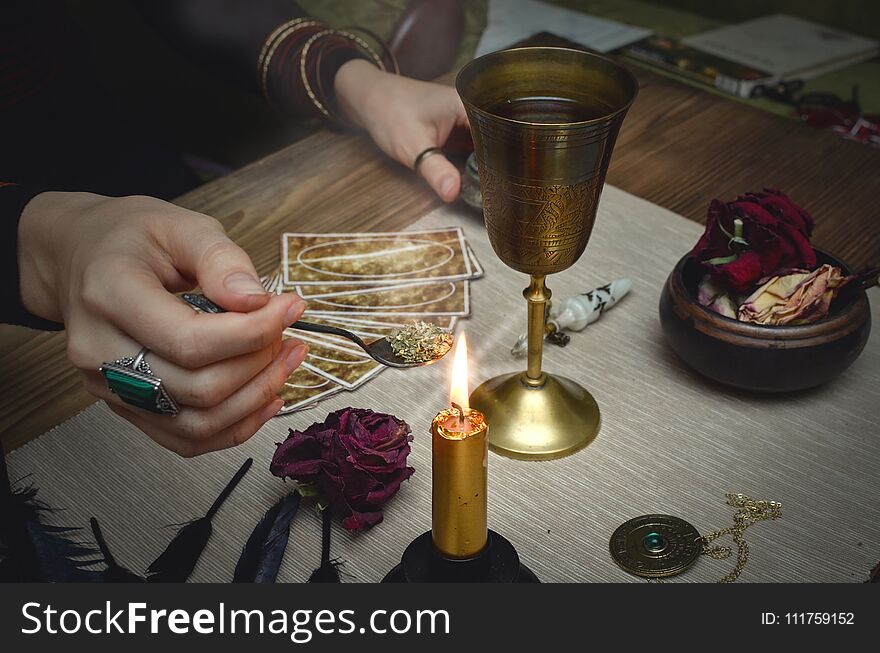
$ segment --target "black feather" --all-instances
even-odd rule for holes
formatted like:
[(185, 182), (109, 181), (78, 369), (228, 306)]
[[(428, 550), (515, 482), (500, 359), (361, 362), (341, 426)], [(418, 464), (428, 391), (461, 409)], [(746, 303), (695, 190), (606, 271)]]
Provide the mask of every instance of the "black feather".
[(94, 556), (97, 552), (92, 548), (72, 540), (68, 537), (81, 529), (47, 525), (41, 522), (41, 514), (55, 511), (36, 497), (39, 490), (32, 485), (13, 490), (6, 465), (5, 456), (0, 456), (0, 559), (0, 582), (96, 582), (100, 580), (98, 572), (87, 569), (100, 561)]
[(253, 531), (245, 545), (235, 569), (233, 579), (233, 583), (274, 583), (288, 543), (290, 523), (297, 512), (302, 498), (298, 491), (294, 491), (281, 499), (265, 513)]
[(329, 506), (322, 509), (322, 544), (321, 565), (311, 575), (308, 581), (310, 583), (340, 583), (340, 578), (338, 568), (343, 563), (337, 559), (330, 559), (330, 544), (332, 520), (332, 512)]
[(186, 582), (194, 569), (202, 552), (206, 546), (212, 532), (211, 520), (222, 505), (252, 465), (253, 460), (248, 458), (215, 501), (204, 517), (192, 521), (182, 527), (163, 552), (147, 569), (147, 582)]
[(102, 574), (102, 580), (106, 583), (141, 583), (146, 582), (144, 578), (134, 573), (117, 563), (114, 557), (111, 553), (96, 518), (92, 517), (90, 520), (90, 525), (97, 544), (107, 566), (107, 568)]

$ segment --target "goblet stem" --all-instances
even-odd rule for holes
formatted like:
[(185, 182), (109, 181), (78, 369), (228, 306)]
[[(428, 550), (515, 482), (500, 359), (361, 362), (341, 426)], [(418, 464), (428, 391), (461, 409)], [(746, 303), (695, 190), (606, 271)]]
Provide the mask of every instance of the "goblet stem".
[(542, 359), (546, 314), (546, 305), (551, 296), (551, 291), (545, 286), (545, 275), (532, 275), (530, 285), (522, 292), (528, 303), (528, 351), (526, 381), (530, 386), (539, 387), (545, 383), (547, 375), (542, 372)]

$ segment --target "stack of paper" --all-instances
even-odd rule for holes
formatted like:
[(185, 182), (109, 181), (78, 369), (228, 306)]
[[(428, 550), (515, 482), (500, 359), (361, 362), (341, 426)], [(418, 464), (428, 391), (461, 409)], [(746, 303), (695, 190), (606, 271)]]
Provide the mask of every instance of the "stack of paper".
[(605, 53), (627, 45), (651, 34), (651, 30), (637, 27), (577, 11), (573, 11), (535, 0), (490, 0), (488, 9), (487, 24), (476, 50), (476, 56), (506, 48), (539, 32), (548, 32), (573, 41), (599, 52)]

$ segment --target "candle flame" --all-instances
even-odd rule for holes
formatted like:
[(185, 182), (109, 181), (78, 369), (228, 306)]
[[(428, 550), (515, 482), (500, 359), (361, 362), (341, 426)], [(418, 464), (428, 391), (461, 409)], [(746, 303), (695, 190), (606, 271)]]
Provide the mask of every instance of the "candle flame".
[(457, 404), (467, 411), (469, 407), (467, 344), (465, 332), (462, 332), (458, 338), (456, 343), (454, 352), (450, 388), (450, 402)]

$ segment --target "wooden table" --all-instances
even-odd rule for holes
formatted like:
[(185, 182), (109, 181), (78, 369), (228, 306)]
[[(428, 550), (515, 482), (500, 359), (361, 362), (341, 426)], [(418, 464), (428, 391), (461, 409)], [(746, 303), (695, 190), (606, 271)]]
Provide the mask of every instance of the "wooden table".
[[(838, 255), (855, 267), (880, 260), (880, 214), (874, 206), (880, 186), (880, 151), (863, 146), (645, 71), (636, 69), (641, 91), (623, 126), (606, 181), (696, 221), (702, 221), (711, 198), (733, 199), (737, 194), (766, 187), (782, 189), (812, 213), (817, 221), (813, 243)], [(369, 141), (324, 130), (224, 178), (208, 184), (178, 199), (178, 204), (218, 217), (234, 240), (251, 255), (259, 272), (268, 272), (278, 264), (280, 234), (286, 230), (315, 231), (374, 231), (402, 229), (440, 203), (413, 174), (383, 157)], [(66, 363), (64, 334), (39, 333), (0, 324), (0, 439), (7, 451), (48, 430), (89, 405), (93, 400), (82, 388), (73, 369)], [(633, 255), (650, 246), (650, 233), (633, 245)], [(692, 243), (681, 243), (684, 252)]]

